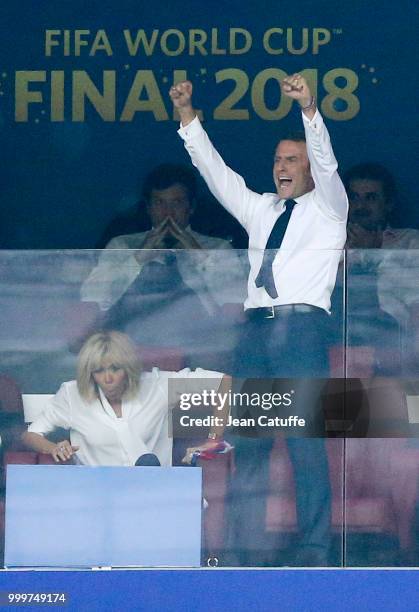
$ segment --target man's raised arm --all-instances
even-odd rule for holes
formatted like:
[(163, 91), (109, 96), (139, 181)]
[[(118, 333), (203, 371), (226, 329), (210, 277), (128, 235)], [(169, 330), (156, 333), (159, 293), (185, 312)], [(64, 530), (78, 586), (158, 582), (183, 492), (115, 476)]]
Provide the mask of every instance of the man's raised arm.
[(226, 165), (224, 161), (212, 144), (205, 131), (201, 125), (192, 104), (192, 82), (185, 81), (172, 86), (169, 93), (175, 107), (178, 111), (181, 119), (181, 128), (178, 132), (185, 142), (185, 146), (191, 158), (192, 162), (199, 171), (215, 198), (247, 229), (253, 216), (257, 209), (257, 204), (260, 196), (248, 189), (243, 178)]
[(174, 107), (177, 109), (181, 120), (182, 126), (185, 127), (192, 122), (197, 115), (192, 105), (192, 83), (189, 81), (185, 81), (174, 85), (170, 88), (169, 94), (173, 102)]
[(338, 165), (331, 145), (329, 133), (317, 108), (316, 102), (304, 77), (297, 73), (284, 79), (282, 83), (282, 90), (284, 94), (297, 101), (302, 111), (304, 127), (306, 136), (307, 151), (311, 168), (311, 172), (315, 185), (315, 195), (318, 206), (329, 216), (341, 222), (346, 222), (348, 207), (348, 202), (345, 189), (337, 171)]
[(294, 74), (294, 75), (284, 78), (282, 82), (282, 91), (289, 97), (298, 101), (303, 113), (310, 122), (314, 118), (317, 108), (315, 99), (312, 95), (309, 87), (305, 79), (298, 74)]

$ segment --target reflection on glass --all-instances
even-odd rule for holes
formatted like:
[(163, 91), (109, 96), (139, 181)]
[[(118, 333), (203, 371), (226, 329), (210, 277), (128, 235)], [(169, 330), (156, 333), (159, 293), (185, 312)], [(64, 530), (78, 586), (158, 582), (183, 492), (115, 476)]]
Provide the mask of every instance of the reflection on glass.
[[(292, 315), (283, 315), (274, 332), (284, 338), (291, 334), (301, 343), (294, 354), (283, 354), (275, 372), (267, 370), (264, 380), (247, 368), (251, 362), (260, 373), (266, 349), (255, 332), (251, 359), (240, 354), (247, 278), (247, 251), (221, 251), (155, 250), (139, 263), (136, 251), (109, 249), (101, 252), (5, 252), (1, 254), (1, 305), (3, 324), (0, 331), (1, 353), (1, 433), (4, 462), (46, 463), (45, 454), (23, 446), (20, 436), (25, 428), (20, 393), (24, 395), (27, 422), (50, 417), (37, 417), (64, 382), (77, 380), (77, 356), (91, 334), (114, 330), (130, 336), (149, 381), (153, 381), (152, 367), (164, 372), (192, 371), (196, 368), (234, 375), (230, 391), (248, 395), (247, 404), (238, 406), (231, 394), (224, 397), (231, 417), (217, 433), (216, 442), (223, 438), (235, 447), (233, 453), (213, 452), (213, 459), (202, 459), (204, 494), (202, 564), (230, 566), (338, 565), (388, 565), (418, 563), (416, 508), (418, 502), (419, 450), (416, 437), (419, 425), (419, 385), (416, 378), (419, 363), (418, 252), (348, 251), (341, 264), (332, 301), (332, 315), (322, 317), (307, 332), (296, 326)], [(90, 373), (96, 385), (96, 408), (116, 422), (119, 456), (113, 465), (133, 465), (145, 452), (137, 445), (146, 438), (145, 451), (150, 451), (149, 436), (137, 432), (124, 417), (124, 402), (107, 395), (107, 385), (112, 385), (121, 360), (97, 363)], [(149, 424), (155, 438), (151, 450), (163, 465), (179, 465), (188, 450), (205, 441), (215, 422), (208, 420), (195, 431), (173, 427), (174, 441), (166, 433), (168, 411), (158, 423)], [(175, 425), (183, 417), (202, 419), (211, 417), (213, 406), (205, 406), (206, 376), (200, 372), (193, 389), (174, 389), (174, 395), (196, 392), (201, 402), (189, 410), (179, 408), (172, 414)], [(69, 438), (73, 424), (62, 418), (52, 424), (63, 427), (50, 438), (52, 446), (83, 446), (85, 431)], [(284, 422), (294, 416), (306, 420), (303, 428)], [(310, 372), (300, 366), (308, 355), (314, 355)], [(280, 406), (267, 405), (275, 394), (283, 399)], [(150, 414), (150, 398), (141, 398), (145, 413)], [(168, 444), (160, 449), (158, 430)], [(264, 424), (268, 417), (278, 422), (270, 427)], [(100, 439), (100, 426), (91, 428)], [(80, 463), (92, 463), (79, 454)], [(285, 406), (292, 390), (294, 400)], [(45, 434), (53, 427), (36, 431)]]
[(415, 516), (418, 499), (419, 459), (417, 445), (418, 427), (408, 406), (418, 387), (413, 379), (417, 361), (415, 342), (417, 328), (414, 317), (415, 307), (419, 300), (419, 255), (418, 251), (368, 249), (364, 250), (351, 250), (347, 252), (346, 315), (347, 338), (346, 347), (346, 376), (350, 380), (358, 376), (362, 389), (362, 415), (366, 438), (347, 438), (345, 452), (345, 476), (346, 553), (345, 564), (350, 565), (384, 566), (417, 564), (418, 547), (415, 538), (416, 520)]

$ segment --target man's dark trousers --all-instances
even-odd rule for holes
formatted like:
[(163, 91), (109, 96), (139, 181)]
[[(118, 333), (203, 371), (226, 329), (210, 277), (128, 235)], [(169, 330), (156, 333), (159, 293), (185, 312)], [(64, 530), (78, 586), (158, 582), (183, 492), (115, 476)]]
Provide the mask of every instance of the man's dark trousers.
[[(287, 309), (279, 310), (275, 318), (263, 319), (252, 317), (244, 324), (235, 356), (234, 376), (241, 378), (277, 379), (289, 378), (294, 380), (292, 385), (297, 388), (299, 400), (291, 413), (307, 420), (306, 432), (325, 432), (319, 397), (328, 373), (328, 316), (323, 310), (314, 308), (309, 312), (300, 312)], [(253, 438), (234, 436), (236, 472), (231, 482), (230, 495), (229, 546), (239, 552), (238, 562), (247, 565), (263, 565), (266, 549), (270, 546), (265, 533), (266, 499), (269, 488), (269, 460), (274, 441), (272, 437), (259, 437)], [(296, 564), (326, 565), (330, 544), (331, 498), (328, 465), (324, 439), (320, 437), (301, 437), (287, 437), (287, 446), (294, 473), (298, 526), (301, 537), (296, 556)]]

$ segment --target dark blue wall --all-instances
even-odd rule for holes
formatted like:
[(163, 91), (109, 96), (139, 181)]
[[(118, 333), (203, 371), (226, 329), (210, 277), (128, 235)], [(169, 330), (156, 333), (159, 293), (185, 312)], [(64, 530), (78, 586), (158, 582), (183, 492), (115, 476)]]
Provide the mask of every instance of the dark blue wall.
[[(208, 132), (229, 163), (247, 178), (248, 185), (257, 190), (272, 190), (271, 163), (273, 148), (281, 133), (301, 121), (295, 107), (282, 119), (274, 121), (261, 118), (254, 108), (257, 104), (250, 94), (261, 94), (261, 72), (272, 67), (289, 73), (311, 68), (318, 74), (318, 96), (326, 115), (334, 111), (341, 118), (347, 106), (344, 100), (329, 100), (322, 79), (338, 68), (360, 79), (354, 94), (360, 105), (356, 114), (356, 100), (349, 98), (349, 110), (354, 116), (345, 120), (327, 119), (341, 170), (360, 161), (374, 160), (386, 164), (396, 176), (402, 194), (396, 221), (401, 225), (418, 225), (416, 206), (416, 133), (414, 127), (417, 112), (415, 8), (413, 2), (402, 0), (395, 5), (376, 0), (344, 2), (287, 2), (267, 0), (263, 3), (227, 2), (136, 2), (125, 0), (118, 2), (36, 2), (23, 0), (2, 11), (0, 46), (0, 131), (2, 158), (0, 177), (2, 246), (9, 248), (93, 248), (111, 219), (137, 202), (142, 177), (158, 162), (188, 160), (176, 133), (177, 123), (173, 121), (167, 92), (174, 70), (185, 70), (195, 84), (195, 104), (204, 111)], [(153, 54), (130, 57), (123, 36), (123, 29), (166, 32), (175, 28), (187, 36), (190, 29), (203, 29), (210, 37), (212, 28), (217, 29), (219, 50), (214, 54), (206, 43), (207, 55), (185, 51), (171, 57), (157, 43)], [(115, 121), (105, 121), (88, 101), (84, 122), (72, 118), (72, 95), (81, 85), (71, 86), (74, 71), (84, 71), (101, 91), (104, 71), (114, 71), (116, 82)], [(158, 120), (152, 111), (138, 111), (130, 122), (119, 119), (137, 71), (151, 70), (163, 107), (170, 118)], [(307, 27), (310, 42), (315, 28), (330, 32), (331, 40), (314, 52), (312, 44), (299, 56), (285, 46), (282, 54), (268, 54), (262, 45), (263, 34), (271, 28), (292, 29), (294, 47), (301, 47), (302, 29)], [(249, 112), (249, 119), (214, 119), (214, 110), (234, 88), (233, 80), (216, 83), (216, 74), (225, 69), (238, 69), (241, 81), (249, 79), (249, 87), (234, 107)], [(89, 45), (82, 48), (80, 56), (64, 55), (63, 44), (53, 47), (49, 58), (45, 53), (45, 30), (90, 30)], [(46, 83), (34, 82), (29, 88), (42, 93), (43, 102), (29, 104), (27, 121), (16, 106), (23, 96), (20, 71), (45, 71)], [(227, 47), (229, 28), (242, 28), (250, 33), (253, 43), (245, 54), (230, 54)], [(51, 120), (51, 71), (64, 71), (64, 108), (56, 97), (53, 101), (56, 114), (63, 112), (63, 121)], [(113, 51), (111, 57), (101, 50), (89, 56), (96, 32), (103, 28)], [(264, 99), (267, 109), (275, 109), (280, 103), (277, 83), (271, 79), (266, 85)], [(225, 222), (217, 212), (212, 219), (207, 211), (200, 219), (199, 228), (214, 231)], [(175, 49), (179, 35), (175, 33), (168, 37), (169, 51)], [(277, 34), (271, 40), (276, 47), (284, 38)], [(345, 87), (344, 77), (336, 81), (337, 87)], [(104, 112), (111, 112), (109, 102)]]

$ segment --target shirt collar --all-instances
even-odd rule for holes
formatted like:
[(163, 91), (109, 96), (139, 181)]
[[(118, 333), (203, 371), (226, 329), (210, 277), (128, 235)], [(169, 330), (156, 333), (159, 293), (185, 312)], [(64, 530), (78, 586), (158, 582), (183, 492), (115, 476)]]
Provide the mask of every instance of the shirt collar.
[(278, 200), (277, 203), (284, 207), (286, 199), (292, 199), (296, 202), (296, 206), (305, 203), (309, 200), (311, 195), (313, 194), (314, 190), (311, 190), (311, 191), (304, 194), (296, 198), (283, 198)]

